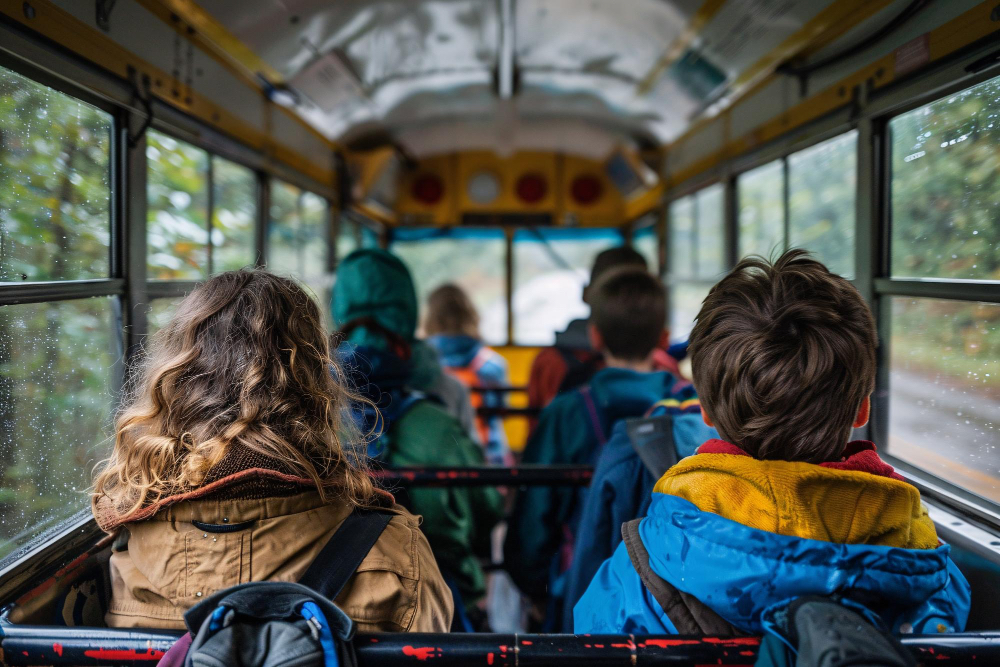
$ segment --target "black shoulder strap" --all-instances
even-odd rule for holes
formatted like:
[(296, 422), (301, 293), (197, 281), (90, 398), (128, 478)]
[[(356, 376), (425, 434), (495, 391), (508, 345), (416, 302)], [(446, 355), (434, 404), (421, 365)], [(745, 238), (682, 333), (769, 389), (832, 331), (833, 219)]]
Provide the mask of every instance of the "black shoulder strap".
[(319, 593), (329, 600), (334, 601), (378, 540), (393, 516), (391, 512), (356, 508), (344, 521), (329, 540), (298, 582)]
[(667, 470), (678, 462), (678, 457), (673, 435), (673, 420), (671, 414), (663, 414), (650, 417), (630, 418), (626, 420), (626, 430), (631, 446), (654, 479), (659, 480)]

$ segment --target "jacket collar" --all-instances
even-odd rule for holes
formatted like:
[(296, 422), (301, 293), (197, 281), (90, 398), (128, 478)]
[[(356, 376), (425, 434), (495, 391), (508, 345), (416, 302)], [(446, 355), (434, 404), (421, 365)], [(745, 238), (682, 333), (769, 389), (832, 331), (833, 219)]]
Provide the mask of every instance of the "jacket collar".
[(709, 453), (734, 447), (721, 441), (709, 441), (693, 456), (683, 460), (669, 470), (656, 484), (654, 491), (683, 497), (700, 509), (756, 529), (789, 536), (847, 544), (876, 544), (895, 547), (929, 549), (938, 546), (936, 531), (921, 503), (918, 489), (898, 479), (889, 466), (879, 467), (871, 459), (879, 460), (873, 448), (867, 450), (868, 443), (852, 443), (851, 448), (856, 451), (844, 461), (821, 465), (799, 462), (757, 460), (741, 452)]
[(462, 335), (448, 335), (440, 334), (429, 337), (426, 342), (437, 351), (441, 358), (441, 362), (445, 365), (452, 368), (463, 368), (470, 365), (483, 345), (480, 341), (470, 336)]
[[(892, 466), (886, 463), (878, 456), (876, 446), (871, 441), (859, 440), (848, 443), (845, 447), (839, 460), (817, 464), (823, 467), (842, 470), (853, 470), (904, 481), (903, 477), (896, 472)], [(729, 454), (738, 456), (751, 457), (748, 453), (736, 445), (720, 439), (713, 439), (706, 442), (698, 448), (698, 453), (709, 454)]]
[(589, 386), (595, 402), (602, 412), (608, 424), (612, 424), (622, 418), (644, 414), (655, 403), (673, 394), (678, 381), (673, 375), (665, 371), (653, 372), (641, 372), (619, 368), (605, 368), (598, 371), (591, 379)]

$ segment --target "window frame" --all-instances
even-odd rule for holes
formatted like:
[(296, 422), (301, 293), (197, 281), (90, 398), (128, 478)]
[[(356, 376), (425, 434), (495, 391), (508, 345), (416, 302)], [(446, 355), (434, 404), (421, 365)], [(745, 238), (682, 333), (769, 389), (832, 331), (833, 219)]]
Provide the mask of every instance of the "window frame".
[[(5, 49), (0, 50), (0, 67), (90, 105), (111, 116), (109, 168), (109, 271), (107, 277), (60, 281), (0, 282), (0, 306), (77, 300), (111, 296), (113, 321), (110, 335), (122, 353), (120, 362), (108, 370), (113, 396), (119, 396), (147, 331), (146, 309), (153, 298), (184, 296), (200, 283), (196, 280), (147, 280), (146, 198), (146, 129), (152, 129), (208, 152), (210, 174), (216, 156), (252, 170), (256, 185), (254, 229), (256, 264), (261, 265), (265, 257), (270, 183), (276, 177), (325, 200), (327, 271), (333, 270), (336, 225), (339, 215), (337, 189), (342, 183), (325, 184), (312, 179), (155, 98), (151, 100), (152, 119), (147, 119), (146, 110), (137, 102), (129, 83), (22, 32), (15, 26), (0, 24)], [(67, 519), (39, 533), (0, 562), (0, 596), (8, 596), (31, 580), (47, 577), (65, 564), (67, 554), (92, 546), (102, 534), (88, 508), (82, 508)], [(377, 223), (360, 218), (357, 222), (380, 234)], [(209, 200), (215, 198), (209, 177)], [(208, 224), (211, 229), (212, 207), (209, 203)]]
[[(693, 194), (717, 181), (725, 183), (726, 203), (724, 218), (727, 267), (733, 267), (738, 258), (738, 176), (743, 173), (778, 159), (787, 164), (787, 157), (855, 129), (857, 133), (857, 165), (855, 208), (855, 273), (852, 281), (871, 306), (879, 330), (880, 346), (871, 420), (861, 435), (885, 446), (889, 436), (889, 342), (891, 334), (891, 297), (931, 298), (1000, 304), (1000, 281), (939, 278), (891, 278), (891, 138), (888, 123), (895, 117), (994, 78), (1000, 77), (1000, 65), (979, 66), (982, 52), (967, 52), (887, 90), (872, 92), (864, 103), (840, 109), (740, 156), (723, 161), (715, 167), (668, 190), (664, 205), (668, 211), (674, 200)], [(1000, 504), (976, 495), (887, 452), (883, 456), (928, 498), (972, 516), (996, 529), (1000, 529)], [(669, 242), (671, 233), (668, 212), (665, 233), (667, 247), (665, 281), (671, 286)], [(788, 181), (786, 165), (784, 195), (786, 242), (788, 223)]]

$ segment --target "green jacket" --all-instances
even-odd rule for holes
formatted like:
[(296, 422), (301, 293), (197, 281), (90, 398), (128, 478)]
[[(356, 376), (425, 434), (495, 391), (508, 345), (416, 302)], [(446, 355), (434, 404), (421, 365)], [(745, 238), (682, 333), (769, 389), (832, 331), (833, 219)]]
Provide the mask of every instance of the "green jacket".
[[(495, 488), (483, 487), (449, 488), (419, 487), (408, 490), (411, 510), (423, 517), (422, 528), (442, 569), (453, 579), (468, 604), (485, 596), (485, 580), (478, 558), (489, 558), (491, 529), (503, 518), (502, 498)], [(389, 428), (384, 460), (392, 466), (449, 466), (460, 467), (484, 465), (483, 449), (472, 442), (459, 423), (438, 404), (430, 400), (420, 400)]]
[[(355, 388), (380, 407), (388, 423), (378, 444), (382, 461), (394, 466), (483, 466), (484, 452), (470, 437), (464, 427), (438, 403), (430, 399), (419, 400), (397, 417), (389, 417), (400, 404), (414, 395), (415, 384), (428, 372), (423, 354), (419, 366), (397, 354), (376, 327), (359, 326), (337, 352), (343, 372)], [(409, 510), (423, 516), (422, 528), (445, 575), (451, 577), (468, 604), (485, 595), (485, 581), (478, 557), (489, 557), (489, 533), (502, 517), (502, 497), (496, 489), (484, 487), (419, 488), (409, 490)], [(384, 250), (368, 249), (353, 252), (340, 263), (330, 307), (338, 330), (362, 318), (369, 318), (413, 346), (417, 315), (416, 297), (410, 273), (398, 258)]]

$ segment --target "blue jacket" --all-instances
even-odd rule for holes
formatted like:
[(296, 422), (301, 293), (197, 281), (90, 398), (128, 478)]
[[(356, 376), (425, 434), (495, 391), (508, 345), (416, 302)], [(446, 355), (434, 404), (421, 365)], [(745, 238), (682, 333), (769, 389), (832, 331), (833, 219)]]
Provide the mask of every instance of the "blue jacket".
[[(625, 418), (643, 415), (656, 401), (671, 396), (679, 380), (667, 372), (640, 372), (617, 368), (604, 368), (594, 375), (588, 387), (599, 424), (594, 424), (581, 390), (570, 391), (560, 395), (543, 411), (523, 453), (523, 464), (594, 464), (603, 444), (601, 435), (608, 433), (615, 422)], [(586, 491), (582, 489), (538, 486), (519, 491), (508, 527), (504, 555), (505, 562), (511, 564), (510, 573), (516, 584), (527, 595), (540, 598), (553, 592), (548, 589), (554, 580), (553, 563), (562, 546), (568, 551), (573, 543), (566, 538), (575, 534)], [(558, 594), (561, 603), (564, 592)]]
[[(963, 630), (969, 613), (970, 585), (949, 557), (950, 546), (921, 550), (859, 544), (841, 544), (786, 536), (751, 528), (698, 508), (680, 497), (655, 492), (646, 517), (640, 524), (639, 535), (650, 556), (651, 570), (678, 589), (694, 596), (740, 630), (759, 635), (773, 627), (772, 615), (797, 597), (840, 595), (876, 614), (894, 631), (908, 623), (917, 634)], [(658, 603), (644, 587), (629, 558), (624, 544), (620, 544), (611, 558), (603, 563), (574, 611), (576, 633), (673, 634), (677, 631)]]
[[(630, 441), (624, 421), (614, 425), (611, 437), (601, 451), (582, 511), (574, 549), (574, 558), (569, 575), (563, 631), (572, 632), (572, 609), (584, 593), (603, 562), (612, 555), (622, 541), (621, 528), (622, 524), (645, 515), (651, 501), (653, 489), (657, 479), (644, 465)], [(659, 405), (650, 412), (650, 416), (670, 414), (672, 418), (674, 444), (678, 459), (692, 455), (701, 444), (709, 439), (718, 437), (717, 431), (704, 423), (698, 403), (682, 407)], [(694, 388), (688, 385), (675, 394), (676, 399), (683, 401), (694, 397)]]
[[(463, 335), (442, 335), (429, 336), (426, 342), (437, 351), (443, 366), (449, 369), (468, 369), (473, 371), (479, 387), (504, 387), (510, 385), (507, 361), (499, 354), (475, 338)], [(502, 418), (493, 416), (487, 423), (488, 428), (485, 437), (486, 458), (489, 463), (500, 465), (511, 465), (513, 461), (508, 444)], [(499, 392), (481, 392), (481, 405), (488, 407), (501, 407), (507, 405), (506, 394)]]

